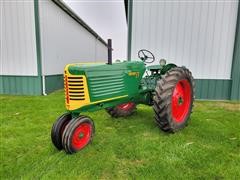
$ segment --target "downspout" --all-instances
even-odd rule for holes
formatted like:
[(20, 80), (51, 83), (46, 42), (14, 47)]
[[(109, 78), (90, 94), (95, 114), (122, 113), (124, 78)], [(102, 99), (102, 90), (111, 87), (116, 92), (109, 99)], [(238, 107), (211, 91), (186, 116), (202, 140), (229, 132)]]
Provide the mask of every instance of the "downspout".
[[(42, 75), (41, 73), (42, 85), (42, 95), (46, 96), (47, 95), (46, 90), (45, 76), (46, 77), (44, 74), (45, 74), (45, 68), (44, 70), (45, 65), (42, 56), (43, 58), (44, 53), (44, 49), (42, 47), (41, 41), (42, 43), (41, 34), (41, 30), (40, 19), (40, 15), (38, 16), (39, 20), (39, 31), (40, 41), (40, 45), (41, 61), (41, 71)], [(40, 14), (40, 12), (37, 13)]]
[(45, 75), (42, 75), (42, 93), (45, 97), (47, 95), (46, 91), (45, 82)]

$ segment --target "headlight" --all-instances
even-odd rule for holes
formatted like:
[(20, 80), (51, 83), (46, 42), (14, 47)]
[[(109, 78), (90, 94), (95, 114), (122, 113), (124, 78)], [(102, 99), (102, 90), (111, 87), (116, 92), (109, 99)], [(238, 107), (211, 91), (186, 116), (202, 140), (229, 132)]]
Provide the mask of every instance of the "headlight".
[(161, 66), (167, 65), (166, 64), (166, 60), (164, 59), (160, 59), (160, 63), (159, 61), (160, 65)]

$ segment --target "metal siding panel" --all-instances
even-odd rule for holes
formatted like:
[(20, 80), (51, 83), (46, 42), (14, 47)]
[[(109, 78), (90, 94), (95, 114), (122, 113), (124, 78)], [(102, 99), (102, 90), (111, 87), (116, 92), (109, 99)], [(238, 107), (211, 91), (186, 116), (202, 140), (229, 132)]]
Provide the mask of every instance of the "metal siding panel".
[(15, 80), (16, 81), (15, 84), (16, 88), (15, 87), (16, 91), (17, 92), (22, 92), (21, 80), (17, 81), (16, 80), (16, 77)]
[(95, 62), (106, 62), (107, 53), (108, 53), (106, 49), (106, 46), (102, 44), (99, 40), (96, 39), (95, 48), (96, 46), (95, 53)]
[(204, 99), (208, 99), (208, 81), (206, 80), (202, 80), (201, 93), (201, 98)]
[(221, 98), (222, 96), (222, 91), (221, 91), (223, 87), (223, 81), (219, 81), (215, 82), (216, 89), (217, 89), (215, 93), (216, 93), (215, 96), (215, 98), (219, 98), (217, 97)]
[[(62, 74), (65, 65), (70, 63), (81, 62), (95, 62), (95, 57), (100, 59), (103, 61), (107, 61), (107, 47), (101, 47), (96, 51), (96, 38), (89, 32), (78, 23), (71, 17), (67, 14), (54, 3), (49, 0), (47, 1), (39, 1), (40, 15), (41, 44), (42, 48), (42, 58), (43, 74), (45, 75)], [(98, 56), (96, 57), (96, 52)]]
[(23, 78), (20, 80), (22, 84), (22, 86), (23, 89), (22, 89), (24, 93), (25, 91), (27, 95), (29, 93), (28, 88), (29, 90), (28, 86), (29, 86), (27, 82), (28, 82), (28, 79), (24, 78)]
[(216, 86), (215, 83), (208, 83), (208, 94), (207, 92), (208, 96), (208, 99), (211, 99), (212, 96), (214, 99), (215, 95), (216, 89), (215, 90)]
[[(231, 64), (233, 52), (234, 38), (237, 15), (237, 9), (238, 1), (193, 1), (189, 2), (171, 1), (133, 1), (132, 46), (131, 57), (137, 60), (137, 51), (142, 48), (148, 49), (154, 53), (157, 58), (166, 58), (170, 62), (186, 66), (192, 71), (195, 78), (200, 79), (230, 79), (231, 71)], [(210, 86), (209, 93), (213, 95), (212, 89), (217, 89)]]
[(1, 52), (0, 75), (37, 75), (36, 47), (35, 36), (34, 13), (34, 6), (33, 1), (1, 1), (1, 16), (0, 21), (1, 27), (1, 33), (0, 37), (2, 46), (1, 47)]
[(223, 96), (222, 94), (223, 99), (230, 99), (230, 94), (231, 96), (230, 92), (231, 94), (231, 85), (232, 81), (230, 80), (231, 81), (227, 81), (225, 80), (223, 84), (224, 84), (223, 87), (225, 87), (225, 91), (223, 91)]
[(200, 98), (201, 96), (201, 89), (198, 87), (201, 87), (202, 81), (197, 79), (195, 81), (195, 96), (196, 98)]
[(3, 75), (5, 76), (0, 75), (0, 85), (1, 83), (0, 90), (0, 94), (6, 94), (25, 95), (41, 95), (41, 78), (40, 78), (37, 76), (13, 76)]
[(196, 99), (208, 99), (217, 100), (222, 99), (220, 100), (225, 100), (229, 99), (230, 95), (230, 92), (231, 80), (207, 79), (197, 79), (195, 80), (196, 86), (196, 91), (195, 93)]
[(3, 79), (0, 75), (0, 94), (3, 94), (4, 90), (3, 89)]
[(61, 89), (64, 87), (63, 76), (63, 74), (58, 74), (60, 75), (53, 75), (45, 76), (45, 81), (46, 93), (48, 94), (56, 90)]

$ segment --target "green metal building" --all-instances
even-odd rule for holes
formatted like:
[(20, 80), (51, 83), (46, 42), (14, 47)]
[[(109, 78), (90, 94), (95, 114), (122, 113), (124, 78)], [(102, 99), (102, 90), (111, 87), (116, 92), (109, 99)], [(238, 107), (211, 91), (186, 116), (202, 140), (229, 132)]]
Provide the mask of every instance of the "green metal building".
[(238, 1), (149, 1), (125, 0), (125, 4), (128, 24), (128, 59), (136, 59), (138, 49), (147, 49), (153, 52), (158, 59), (164, 58), (169, 62), (173, 62), (180, 66), (186, 66), (191, 70), (196, 81), (196, 99), (203, 99), (232, 100), (240, 100), (240, 13)]
[(55, 0), (30, 0), (28, 1), (0, 1), (0, 11), (1, 16), (0, 20), (1, 28), (0, 36), (1, 44), (0, 53), (1, 57), (0, 64), (0, 94), (37, 95), (47, 94), (57, 89), (63, 88), (63, 71), (66, 64), (78, 62), (94, 62), (107, 60), (107, 45), (105, 41), (81, 19), (65, 4), (61, 1)]

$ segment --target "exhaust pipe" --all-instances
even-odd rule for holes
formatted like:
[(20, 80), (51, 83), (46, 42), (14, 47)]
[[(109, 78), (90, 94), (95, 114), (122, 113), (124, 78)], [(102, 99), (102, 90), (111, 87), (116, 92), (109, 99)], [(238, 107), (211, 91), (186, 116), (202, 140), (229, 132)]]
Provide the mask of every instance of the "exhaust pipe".
[(113, 51), (112, 46), (112, 39), (108, 39), (108, 64), (112, 65), (112, 49)]

